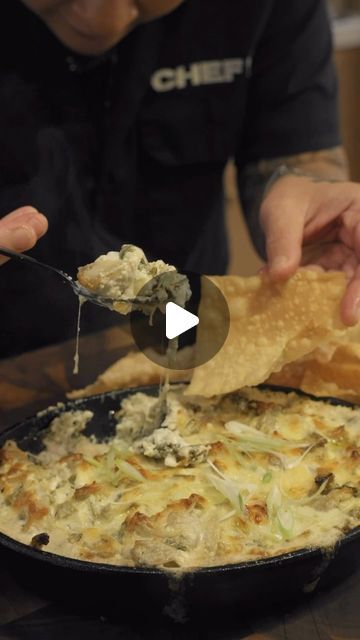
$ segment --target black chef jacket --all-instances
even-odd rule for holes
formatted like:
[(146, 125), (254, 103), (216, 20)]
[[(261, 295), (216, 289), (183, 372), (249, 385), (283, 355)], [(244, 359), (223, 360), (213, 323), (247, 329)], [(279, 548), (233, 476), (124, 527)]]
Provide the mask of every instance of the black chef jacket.
[[(74, 275), (77, 266), (88, 262), (105, 251), (118, 249), (124, 241), (141, 245), (150, 258), (161, 258), (183, 268), (204, 273), (224, 273), (228, 262), (223, 210), (223, 171), (228, 158), (235, 157), (240, 173), (246, 164), (262, 159), (330, 147), (339, 144), (336, 101), (336, 84), (331, 59), (331, 36), (323, 0), (188, 0), (170, 15), (137, 28), (109, 53), (96, 59), (75, 55), (58, 42), (45, 25), (18, 0), (0, 0), (0, 216), (23, 205), (32, 204), (49, 217), (49, 232), (30, 253)], [(10, 262), (0, 269), (1, 320), (0, 357), (74, 335), (76, 300), (67, 286), (37, 269)], [(116, 321), (115, 314), (85, 304), (85, 330)]]

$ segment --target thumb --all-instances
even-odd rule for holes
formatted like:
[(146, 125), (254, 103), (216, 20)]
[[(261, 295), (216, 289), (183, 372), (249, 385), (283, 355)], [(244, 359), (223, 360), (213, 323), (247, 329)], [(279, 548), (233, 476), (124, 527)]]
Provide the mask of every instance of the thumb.
[(298, 212), (294, 215), (296, 208), (296, 203), (283, 201), (272, 198), (268, 200), (265, 200), (261, 208), (260, 215), (262, 227), (265, 233), (266, 240), (267, 266), (266, 270), (271, 280), (276, 281), (286, 280), (295, 273), (301, 262), (304, 225), (305, 221), (305, 216)]

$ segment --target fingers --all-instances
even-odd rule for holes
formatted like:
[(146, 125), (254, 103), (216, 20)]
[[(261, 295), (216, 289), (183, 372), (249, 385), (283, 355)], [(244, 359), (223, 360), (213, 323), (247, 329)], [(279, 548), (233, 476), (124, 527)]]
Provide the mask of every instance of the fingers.
[(360, 265), (355, 269), (354, 275), (349, 284), (346, 292), (341, 304), (340, 312), (342, 321), (348, 326), (352, 326), (356, 324), (360, 321)]
[(275, 206), (275, 202), (263, 207), (261, 218), (266, 237), (266, 248), (268, 261), (267, 272), (271, 280), (276, 281), (286, 280), (294, 274), (300, 263), (301, 259), (304, 222), (304, 216), (300, 214), (292, 215), (294, 212), (285, 206)]
[[(31, 249), (36, 243), (38, 239), (46, 233), (48, 227), (48, 223), (45, 216), (32, 207), (22, 207), (7, 215), (0, 219), (0, 245), (13, 250), (21, 252)], [(8, 259), (0, 256), (0, 265)]]
[[(334, 243), (329, 245), (320, 245), (314, 248), (314, 251), (304, 250), (303, 255), (306, 259), (305, 264), (310, 263), (315, 263), (321, 266), (326, 270), (344, 270), (344, 266), (351, 263), (352, 267), (357, 267), (357, 261), (353, 251), (341, 243)], [(351, 277), (354, 273), (350, 273)]]

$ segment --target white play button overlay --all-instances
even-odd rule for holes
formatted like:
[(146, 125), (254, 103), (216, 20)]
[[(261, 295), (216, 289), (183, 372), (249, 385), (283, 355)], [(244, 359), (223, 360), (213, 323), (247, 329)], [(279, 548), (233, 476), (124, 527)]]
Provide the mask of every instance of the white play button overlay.
[(173, 302), (166, 303), (166, 337), (170, 340), (177, 337), (191, 329), (199, 324), (199, 317), (189, 312)]
[[(147, 358), (158, 366), (181, 371), (199, 366), (212, 359), (222, 347), (228, 335), (230, 324), (230, 314), (226, 300), (218, 287), (208, 277), (189, 272), (184, 273), (188, 279), (192, 295), (186, 303), (186, 309), (176, 303), (178, 299), (174, 296), (172, 291), (167, 288), (169, 284), (167, 280), (169, 273), (166, 272), (155, 277), (136, 294), (140, 297), (149, 295), (149, 291), (167, 291), (168, 298), (161, 298), (161, 305), (151, 316), (151, 323), (149, 317), (136, 309), (132, 310), (130, 314), (130, 322), (133, 338), (137, 346)], [(211, 317), (206, 320), (216, 324), (216, 330), (213, 337), (201, 350), (192, 348), (195, 344), (198, 330), (209, 313)], [(179, 339), (179, 353), (175, 358), (169, 346), (169, 342), (174, 339)], [(205, 316), (204, 308), (208, 309)]]

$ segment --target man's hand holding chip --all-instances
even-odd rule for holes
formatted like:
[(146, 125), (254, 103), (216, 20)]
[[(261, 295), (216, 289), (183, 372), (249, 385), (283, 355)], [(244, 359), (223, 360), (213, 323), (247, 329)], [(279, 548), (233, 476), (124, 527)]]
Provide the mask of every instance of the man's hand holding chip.
[(278, 179), (269, 190), (263, 201), (260, 212), (261, 223), (265, 232), (268, 263), (267, 270), (271, 280), (280, 281), (291, 276), (299, 266), (316, 265), (326, 270), (343, 270), (349, 279), (349, 283), (346, 294), (342, 302), (341, 313), (343, 321), (350, 326), (360, 321), (360, 185), (354, 182), (317, 180), (310, 177), (297, 175), (286, 175)]
[[(21, 252), (31, 249), (36, 244), (37, 240), (43, 236), (46, 232), (48, 227), (47, 219), (33, 207), (28, 206), (17, 209), (0, 219), (0, 246), (16, 251)], [(6, 263), (7, 258), (0, 256), (0, 264)]]

